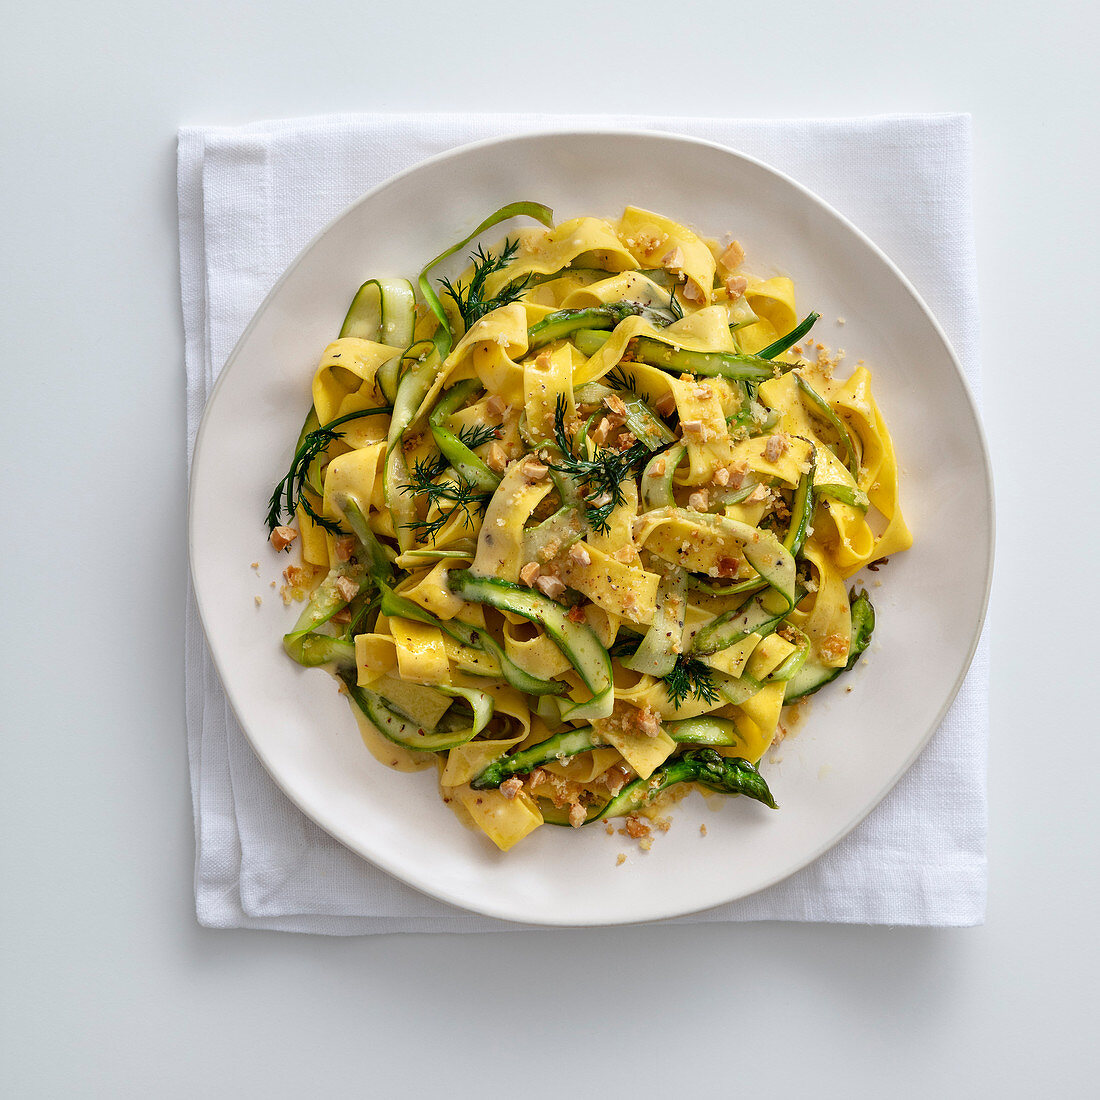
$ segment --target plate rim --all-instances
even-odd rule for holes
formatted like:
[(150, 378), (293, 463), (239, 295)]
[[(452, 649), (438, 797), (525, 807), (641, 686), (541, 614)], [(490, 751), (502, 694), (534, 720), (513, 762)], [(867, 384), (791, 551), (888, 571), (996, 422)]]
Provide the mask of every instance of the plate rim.
[[(913, 284), (888, 255), (852, 221), (806, 185), (762, 159), (718, 142), (666, 130), (615, 126), (575, 127), (523, 130), (470, 142), (428, 156), (374, 185), (326, 221), (300, 249), (262, 299), (228, 356), (205, 402), (188, 463), (187, 529), (188, 575), (203, 633), (203, 639), (226, 699), (251, 748), (271, 779), (298, 810), (359, 858), (428, 897), (446, 902), (460, 910), (531, 927), (613, 927), (667, 921), (700, 913), (758, 894), (804, 869), (842, 841), (872, 813), (901, 780), (927, 746), (965, 683), (984, 633), (992, 587), (997, 537), (996, 499), (989, 446), (975, 394), (954, 348), (937, 318)], [(746, 162), (785, 183), (855, 237), (883, 263), (916, 304), (944, 348), (966, 398), (966, 409), (975, 431), (989, 513), (989, 533), (983, 562), (984, 580), (979, 613), (973, 623), (966, 655), (955, 681), (934, 718), (896, 772), (860, 810), (817, 848), (754, 888), (704, 905), (685, 908), (666, 905), (660, 913), (648, 913), (629, 920), (593, 918), (585, 921), (525, 917), (491, 902), (474, 904), (412, 877), (391, 859), (366, 854), (335, 824), (304, 808), (277, 773), (241, 715), (233, 691), (225, 677), (218, 649), (207, 629), (207, 616), (195, 571), (196, 536), (194, 470), (210, 424), (210, 410), (251, 335), (284, 284), (322, 238), (360, 206), (412, 174), (439, 163), (490, 148), (533, 139), (601, 138), (649, 139), (705, 147)]]

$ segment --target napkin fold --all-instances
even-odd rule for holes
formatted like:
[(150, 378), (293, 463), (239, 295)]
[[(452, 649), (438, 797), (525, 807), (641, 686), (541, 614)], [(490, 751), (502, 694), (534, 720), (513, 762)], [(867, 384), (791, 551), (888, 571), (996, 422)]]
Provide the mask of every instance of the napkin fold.
[[(217, 376), (250, 318), (286, 266), (323, 225), (366, 190), (429, 156), (476, 140), (532, 131), (620, 128), (658, 130), (702, 138), (754, 155), (805, 183), (855, 223), (903, 269), (939, 319), (963, 365), (971, 390), (980, 395), (970, 177), (970, 118), (962, 115), (894, 116), (829, 120), (751, 120), (610, 116), (394, 114), (337, 116), (226, 127), (186, 127), (179, 132), (178, 181), (181, 282), (187, 388), (187, 456), (190, 460), (202, 411)], [(417, 892), (352, 853), (306, 818), (268, 777), (231, 712), (206, 647), (193, 593), (188, 582), (185, 649), (187, 734), (196, 836), (195, 887), (197, 917), (202, 925), (337, 934), (409, 931), (487, 931), (525, 927), (465, 912)], [(885, 800), (845, 839), (807, 868), (757, 895), (668, 923), (781, 920), (920, 925), (970, 925), (982, 922), (985, 908), (986, 752), (988, 733), (988, 645), (983, 637), (963, 688), (928, 747)]]

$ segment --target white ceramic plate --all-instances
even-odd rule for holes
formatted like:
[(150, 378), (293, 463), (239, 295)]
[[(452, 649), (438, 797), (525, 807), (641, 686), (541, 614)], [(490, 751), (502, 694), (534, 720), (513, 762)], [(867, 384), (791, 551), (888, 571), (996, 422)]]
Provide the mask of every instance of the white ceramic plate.
[[(350, 848), (425, 893), (494, 917), (546, 924), (595, 925), (658, 919), (700, 910), (758, 891), (806, 865), (850, 831), (888, 792), (926, 743), (959, 688), (978, 640), (991, 578), (993, 533), (991, 480), (981, 429), (957, 363), (939, 327), (907, 281), (871, 243), (827, 205), (790, 179), (751, 158), (699, 141), (651, 133), (542, 134), (483, 143), (429, 160), (366, 195), (328, 226), (298, 257), (265, 301), (232, 355), (205, 412), (192, 467), (189, 546), (195, 589), (211, 650), (233, 708), (269, 773), (303, 811)], [(617, 216), (628, 202), (656, 210), (716, 237), (732, 231), (746, 247), (750, 271), (793, 275), (800, 303), (829, 321), (844, 316), (843, 345), (867, 361), (904, 470), (902, 503), (917, 544), (883, 571), (884, 587), (872, 589), (878, 624), (866, 666), (815, 698), (807, 721), (765, 772), (782, 810), (773, 813), (746, 799), (724, 799), (716, 810), (695, 795), (676, 806), (673, 828), (644, 855), (627, 839), (592, 829), (541, 828), (506, 855), (458, 822), (437, 796), (435, 771), (401, 775), (378, 764), (362, 745), (347, 705), (327, 673), (297, 668), (283, 653), (279, 640), (299, 612), (272, 596), (256, 609), (257, 580), (247, 563), (259, 559), (270, 576), (275, 570), (262, 521), (271, 489), (284, 472), (308, 402), (313, 369), (360, 281), (373, 275), (412, 277), (428, 259), (472, 229), (489, 211), (518, 198), (544, 201), (560, 219), (584, 213)], [(630, 853), (628, 865), (615, 868), (618, 851)]]

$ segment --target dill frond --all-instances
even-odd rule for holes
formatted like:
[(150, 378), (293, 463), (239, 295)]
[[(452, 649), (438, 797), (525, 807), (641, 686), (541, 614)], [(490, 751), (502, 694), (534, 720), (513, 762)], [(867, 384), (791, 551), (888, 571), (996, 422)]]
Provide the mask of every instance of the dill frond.
[(415, 462), (409, 482), (401, 486), (401, 492), (427, 499), (429, 514), (434, 507), (440, 513), (433, 519), (417, 520), (403, 526), (416, 532), (418, 538), (433, 542), (441, 529), (456, 511), (462, 510), (465, 527), (472, 527), (477, 514), (484, 510), (493, 494), (484, 492), (456, 473), (452, 479), (441, 477), (449, 468), (447, 461), (441, 454)]
[(566, 404), (564, 397), (559, 395), (555, 408), (554, 425), (554, 440), (562, 456), (559, 462), (547, 461), (549, 467), (574, 479), (583, 490), (585, 502), (588, 507), (587, 518), (589, 524), (598, 534), (609, 530), (609, 519), (614, 509), (622, 505), (625, 501), (621, 486), (652, 453), (643, 443), (637, 441), (624, 451), (599, 449), (593, 458), (582, 458), (575, 453), (579, 448), (565, 426)]
[(699, 659), (680, 654), (672, 670), (663, 680), (669, 699), (674, 707), (679, 708), (689, 695), (708, 703), (715, 703), (720, 697), (718, 690), (714, 687), (711, 669)]
[(527, 275), (509, 282), (492, 298), (484, 299), (485, 284), (489, 276), (505, 268), (515, 257), (520, 242), (506, 239), (500, 253), (495, 255), (480, 246), (469, 256), (474, 268), (469, 284), (465, 285), (460, 281), (453, 284), (446, 277), (440, 280), (441, 287), (453, 302), (460, 315), (467, 330), (482, 317), (496, 309), (515, 301), (530, 282), (531, 275)]
[(611, 371), (604, 379), (611, 387), (619, 391), (637, 392), (637, 383), (636, 376), (626, 371), (620, 366)]
[(392, 406), (382, 406), (375, 408), (355, 411), (336, 418), (306, 434), (294, 454), (289, 471), (276, 486), (269, 501), (269, 508), (265, 521), (270, 533), (281, 524), (284, 516), (292, 522), (299, 505), (315, 524), (334, 534), (343, 534), (342, 530), (336, 522), (318, 515), (305, 494), (310, 469), (315, 460), (321, 456), (330, 444), (343, 438), (343, 433), (334, 430), (337, 426), (350, 421), (392, 412)]
[(471, 450), (498, 438), (500, 434), (498, 429), (490, 425), (473, 425), (460, 428), (458, 435), (458, 440)]

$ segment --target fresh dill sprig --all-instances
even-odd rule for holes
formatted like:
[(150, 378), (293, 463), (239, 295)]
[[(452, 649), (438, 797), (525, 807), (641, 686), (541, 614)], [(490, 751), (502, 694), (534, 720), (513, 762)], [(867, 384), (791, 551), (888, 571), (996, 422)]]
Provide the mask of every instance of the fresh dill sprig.
[(403, 526), (416, 532), (418, 537), (433, 542), (441, 529), (457, 510), (463, 511), (464, 526), (471, 527), (477, 513), (484, 510), (492, 496), (492, 492), (482, 492), (478, 487), (457, 474), (452, 478), (439, 479), (449, 467), (446, 459), (441, 454), (429, 458), (415, 461), (409, 482), (401, 486), (402, 493), (427, 498), (429, 514), (433, 507), (440, 513), (433, 519), (418, 520)]
[(333, 430), (338, 426), (349, 421), (392, 412), (390, 405), (345, 414), (317, 427), (305, 435), (295, 452), (288, 473), (276, 486), (269, 501), (269, 509), (265, 521), (270, 533), (281, 524), (284, 516), (292, 522), (298, 507), (318, 526), (336, 535), (344, 533), (337, 523), (318, 514), (304, 491), (311, 488), (309, 480), (311, 466), (324, 452), (330, 444), (343, 438), (343, 433)]
[(663, 679), (668, 697), (674, 708), (679, 708), (689, 695), (708, 703), (714, 703), (721, 697), (714, 685), (710, 668), (699, 659), (680, 654), (673, 668)]
[(499, 437), (499, 431), (496, 427), (489, 425), (471, 425), (460, 427), (458, 434), (458, 440), (468, 448), (472, 450)]
[(479, 247), (469, 256), (474, 268), (469, 284), (465, 285), (460, 281), (454, 284), (444, 277), (439, 284), (454, 303), (468, 331), (477, 320), (496, 309), (515, 301), (527, 286), (531, 278), (529, 274), (508, 283), (492, 298), (484, 299), (485, 284), (489, 276), (503, 269), (514, 259), (519, 247), (519, 240), (512, 241), (506, 238), (501, 252), (495, 255)]
[(636, 376), (626, 371), (620, 366), (611, 371), (608, 375), (605, 376), (605, 381), (613, 388), (619, 391), (624, 391), (637, 392), (637, 383)]
[(579, 448), (565, 427), (566, 404), (564, 396), (559, 395), (555, 408), (554, 425), (554, 441), (561, 454), (560, 462), (547, 461), (547, 466), (571, 477), (583, 488), (588, 524), (599, 534), (609, 530), (609, 518), (614, 509), (622, 505), (625, 499), (620, 485), (653, 453), (642, 443), (636, 440), (627, 450), (599, 449), (593, 458), (581, 458), (574, 452)]
[(305, 492), (305, 485), (311, 465), (327, 448), (331, 443), (343, 438), (343, 433), (322, 426), (309, 433), (295, 454), (289, 472), (277, 485), (270, 499), (266, 523), (270, 534), (281, 524), (284, 515), (292, 521), (299, 506), (315, 524), (334, 534), (341, 534), (341, 529), (337, 523), (319, 515), (313, 507)]

